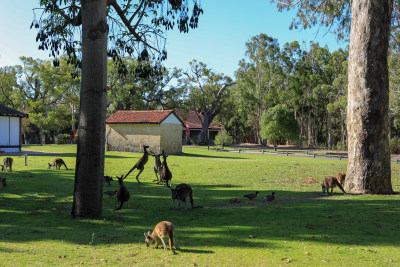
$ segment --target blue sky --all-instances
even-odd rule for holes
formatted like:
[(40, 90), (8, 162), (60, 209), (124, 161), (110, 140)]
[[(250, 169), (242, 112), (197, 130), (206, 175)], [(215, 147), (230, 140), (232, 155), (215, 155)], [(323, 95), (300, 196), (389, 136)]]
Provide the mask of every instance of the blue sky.
[[(237, 68), (239, 60), (244, 57), (245, 44), (253, 36), (263, 33), (277, 39), (281, 46), (287, 42), (296, 41), (309, 43), (310, 41), (319, 42), (322, 46), (327, 45), (332, 52), (340, 47), (346, 47), (345, 43), (338, 44), (334, 35), (327, 33), (323, 28), (317, 33), (317, 28), (305, 31), (289, 30), (289, 26), (295, 13), (291, 12), (280, 13), (275, 6), (268, 0), (202, 0), (201, 4), (205, 13), (200, 17), (198, 29), (190, 30), (188, 34), (183, 34), (176, 31), (168, 31), (166, 48), (168, 52), (168, 58), (164, 65), (170, 68), (175, 67), (187, 69), (189, 60), (196, 59), (205, 63), (216, 72), (224, 73), (233, 77), (234, 72)], [(0, 66), (20, 64), (19, 56), (28, 56), (36, 58), (48, 59), (49, 52), (37, 50), (38, 45), (35, 41), (36, 33), (35, 29), (29, 29), (33, 16), (32, 8), (37, 7), (39, 1), (29, 0), (13, 0), (11, 1), (3, 1), (0, 11)]]

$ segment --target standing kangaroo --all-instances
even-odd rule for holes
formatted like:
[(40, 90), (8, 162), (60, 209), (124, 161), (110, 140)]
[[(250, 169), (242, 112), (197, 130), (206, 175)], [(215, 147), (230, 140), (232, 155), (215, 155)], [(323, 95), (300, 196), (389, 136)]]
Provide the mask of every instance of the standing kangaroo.
[(148, 155), (147, 148), (149, 148), (149, 146), (143, 146), (144, 150), (144, 154), (143, 155), (137, 162), (133, 167), (126, 175), (123, 179), (125, 179), (136, 167), (139, 171), (139, 172), (136, 177), (136, 181), (137, 180), (139, 184), (140, 183), (139, 178), (138, 180), (140, 174), (141, 174), (144, 169), (145, 164), (148, 162)]
[(174, 238), (175, 227), (174, 226), (171, 222), (165, 221), (160, 221), (155, 227), (152, 233), (149, 231), (146, 233), (144, 233), (146, 246), (149, 247), (152, 242), (155, 241), (155, 248), (158, 248), (160, 241), (162, 242), (164, 250), (168, 250), (163, 239), (165, 237), (169, 237), (169, 241), (170, 249), (173, 254), (175, 254), (175, 252), (173, 249), (172, 244), (174, 245), (176, 249), (180, 249), (179, 248), (176, 244)]
[(168, 155), (165, 155), (164, 150), (162, 150), (162, 154), (163, 158), (162, 166), (160, 180), (161, 183), (165, 182), (167, 187), (171, 188), (170, 187), (172, 184), (171, 180), (172, 178), (172, 173), (171, 173), (167, 164), (166, 157), (167, 159)]
[(336, 177), (330, 176), (326, 176), (326, 177), (322, 183), (322, 192), (324, 195), (326, 190), (326, 194), (328, 194), (329, 196), (329, 188), (331, 188), (331, 192), (330, 195), (334, 195), (333, 194), (333, 188), (336, 187), (337, 187), (342, 190), (345, 195), (346, 193), (345, 191), (339, 182), (338, 181)]
[(170, 188), (172, 192), (172, 204), (174, 205), (175, 200), (177, 200), (177, 208), (175, 209), (179, 210), (180, 208), (180, 201), (184, 201), (185, 203), (185, 210), (187, 210), (188, 202), (189, 200), (192, 208), (193, 209), (198, 208), (202, 208), (202, 206), (194, 206), (193, 201), (193, 195), (191, 186), (187, 184), (180, 184), (175, 187), (175, 189)]
[(159, 184), (161, 177), (161, 175), (162, 165), (160, 157), (161, 157), (162, 153), (160, 153), (154, 154), (153, 152), (152, 156), (154, 157), (154, 171), (156, 176), (156, 180), (153, 181), (158, 181)]
[(2, 167), (2, 171), (5, 171), (8, 166), (10, 174), (12, 172), (13, 158), (9, 157), (7, 157), (3, 159), (3, 165), (1, 165)]
[(48, 169), (52, 168), (50, 167), (54, 167), (59, 170), (60, 170), (61, 166), (64, 165), (67, 171), (68, 169), (64, 161), (62, 161), (64, 160), (60, 158), (56, 158), (51, 164), (49, 162), (48, 165)]
[[(119, 188), (117, 192), (117, 199), (120, 204), (119, 207), (114, 210), (120, 210), (122, 207), (124, 202), (128, 202), (129, 198), (130, 198), (130, 194), (129, 192), (123, 183), (123, 175), (120, 177), (116, 176), (118, 180), (119, 184)], [(127, 205), (128, 207), (128, 204)]]

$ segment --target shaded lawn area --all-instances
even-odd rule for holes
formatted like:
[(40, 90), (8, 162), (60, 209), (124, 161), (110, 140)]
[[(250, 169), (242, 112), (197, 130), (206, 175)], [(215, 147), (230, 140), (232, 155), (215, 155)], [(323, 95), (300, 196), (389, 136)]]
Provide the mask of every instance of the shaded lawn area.
[[(206, 266), (213, 265), (224, 266), (305, 265), (364, 266), (400, 264), (399, 246), (400, 214), (399, 195), (383, 196), (356, 196), (344, 195), (336, 188), (332, 197), (321, 196), (320, 184), (304, 184), (305, 177), (313, 177), (320, 182), (324, 176), (346, 171), (345, 161), (215, 152), (202, 147), (184, 149), (184, 155), (167, 157), (172, 174), (173, 187), (180, 183), (189, 183), (193, 188), (195, 205), (203, 205), (203, 209), (182, 211), (171, 210), (171, 193), (169, 189), (154, 182), (153, 161), (151, 157), (140, 178), (142, 185), (135, 181), (136, 170), (124, 181), (131, 194), (128, 208), (115, 212), (116, 198), (104, 195), (103, 220), (79, 220), (71, 218), (70, 213), (72, 200), (76, 146), (65, 145), (59, 146), (29, 146), (29, 149), (51, 152), (60, 152), (59, 154), (29, 156), (29, 166), (24, 166), (24, 157), (14, 157), (13, 174), (1, 173), (1, 177), (7, 177), (7, 188), (0, 188), (0, 261), (2, 266), (35, 265), (103, 265), (132, 266), (145, 265)], [(166, 251), (146, 248), (143, 233), (162, 220), (174, 222), (176, 229), (176, 241), (181, 248), (175, 256)], [(114, 176), (126, 173), (142, 155), (134, 153), (107, 152), (105, 163), (105, 174)], [(70, 170), (48, 170), (46, 165), (56, 157), (62, 157)], [(392, 169), (392, 181), (394, 189), (398, 193), (400, 186), (400, 166), (393, 164)], [(247, 200), (243, 195), (257, 190), (261, 192), (254, 201)], [(264, 202), (261, 197), (276, 192), (276, 201), (269, 203)], [(105, 186), (103, 191), (118, 189), (115, 180), (110, 187)]]

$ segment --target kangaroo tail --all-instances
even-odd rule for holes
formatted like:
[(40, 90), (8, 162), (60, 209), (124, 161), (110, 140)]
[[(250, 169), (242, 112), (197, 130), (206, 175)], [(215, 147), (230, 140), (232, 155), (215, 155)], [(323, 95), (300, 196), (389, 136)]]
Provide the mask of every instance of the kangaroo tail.
[(123, 205), (123, 201), (121, 201), (119, 207), (114, 210), (120, 210), (121, 209)]
[(337, 184), (337, 185), (340, 190), (341, 188), (341, 190), (345, 195), (346, 193), (342, 186), (338, 181)]
[(65, 163), (62, 164), (65, 166), (66, 170), (68, 170), (68, 169)]
[(136, 167), (136, 165), (134, 166), (133, 167), (125, 176), (124, 178), (123, 176), (123, 179), (127, 178), (127, 177)]

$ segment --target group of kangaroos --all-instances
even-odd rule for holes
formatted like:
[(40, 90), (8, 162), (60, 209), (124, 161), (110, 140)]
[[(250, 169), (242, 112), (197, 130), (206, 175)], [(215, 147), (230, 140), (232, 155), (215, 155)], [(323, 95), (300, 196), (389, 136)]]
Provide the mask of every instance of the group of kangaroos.
[[(162, 153), (149, 153), (148, 150), (149, 146), (143, 146), (144, 154), (128, 172), (126, 175), (117, 176), (119, 186), (118, 190), (114, 190), (103, 192), (111, 197), (111, 196), (116, 195), (119, 204), (116, 210), (120, 210), (125, 202), (126, 202), (128, 206), (128, 201), (130, 197), (130, 193), (122, 181), (129, 176), (133, 170), (138, 169), (139, 171), (136, 177), (137, 182), (140, 183), (139, 176), (143, 172), (145, 164), (147, 163), (150, 155), (154, 157), (154, 170), (156, 177), (155, 181), (159, 184), (164, 184), (171, 190), (173, 203), (174, 204), (177, 199), (177, 207), (176, 209), (180, 210), (180, 201), (185, 202), (185, 209), (189, 208), (188, 207), (188, 202), (190, 202), (192, 208), (201, 208), (201, 206), (194, 206), (193, 201), (193, 192), (191, 186), (183, 183), (178, 185), (174, 188), (171, 187), (172, 183), (172, 174), (169, 168), (167, 163), (167, 159), (168, 155), (165, 154), (164, 150), (162, 150)], [(111, 185), (112, 177), (108, 176), (104, 176), (104, 182), (109, 186)], [(160, 160), (162, 155), (163, 161)]]
[[(155, 154), (155, 153), (150, 154), (147, 150), (150, 146), (144, 146), (144, 154), (130, 170), (126, 175), (117, 176), (119, 186), (118, 190), (103, 192), (110, 196), (117, 195), (117, 200), (119, 204), (116, 210), (120, 210), (125, 202), (128, 204), (130, 193), (123, 183), (123, 181), (134, 169), (140, 170), (135, 179), (140, 183), (139, 178), (144, 169), (145, 164), (147, 163), (150, 155), (154, 156), (154, 170), (156, 177), (157, 184), (164, 184), (172, 191), (172, 205), (177, 199), (177, 205), (176, 209), (180, 210), (180, 201), (185, 202), (185, 209), (188, 209), (188, 202), (190, 202), (192, 208), (202, 208), (202, 206), (194, 206), (193, 201), (193, 192), (191, 186), (184, 183), (177, 185), (174, 190), (171, 186), (172, 174), (168, 167), (167, 160), (168, 155), (162, 149), (162, 153)], [(152, 232), (144, 233), (147, 248), (154, 240), (156, 249), (161, 242), (166, 251), (167, 247), (163, 239), (167, 237), (169, 238), (170, 251), (175, 254), (173, 247), (179, 249), (175, 242), (174, 236), (175, 228), (171, 222), (166, 221), (162, 221), (157, 224)], [(338, 187), (345, 195), (346, 193), (343, 187), (346, 175), (342, 173), (338, 173), (336, 177), (332, 176), (326, 176), (321, 184), (322, 188), (322, 194), (327, 195), (333, 195), (333, 188)], [(3, 173), (8, 168), (9, 172), (12, 172), (13, 159), (10, 157), (5, 157), (1, 166)], [(48, 169), (53, 167), (58, 170), (63, 166), (68, 169), (62, 158), (56, 158), (52, 163), (48, 163)], [(248, 194), (243, 196), (252, 200), (257, 197), (258, 192)], [(268, 201), (275, 201), (275, 194), (273, 191), (272, 194), (263, 198)], [(113, 179), (109, 176), (104, 176), (104, 182), (110, 186)], [(0, 183), (6, 188), (6, 178), (0, 177)], [(161, 155), (163, 158), (163, 162), (161, 162)]]

